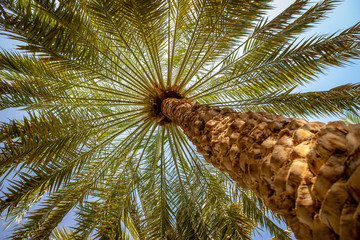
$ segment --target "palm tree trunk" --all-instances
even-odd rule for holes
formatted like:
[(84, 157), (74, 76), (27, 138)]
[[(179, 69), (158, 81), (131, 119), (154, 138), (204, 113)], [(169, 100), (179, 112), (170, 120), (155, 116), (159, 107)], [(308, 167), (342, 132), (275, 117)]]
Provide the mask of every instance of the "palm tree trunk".
[(226, 172), (242, 187), (253, 191), (264, 200), (265, 204), (273, 211), (284, 217), (298, 239), (360, 239), (360, 166), (360, 125), (346, 125), (342, 122), (334, 122), (327, 124), (316, 122), (308, 122), (302, 119), (291, 119), (266, 113), (249, 112), (245, 113), (238, 113), (230, 109), (221, 109), (200, 104), (184, 99), (167, 98), (162, 103), (162, 113), (176, 124), (180, 126), (206, 160), (221, 170)]

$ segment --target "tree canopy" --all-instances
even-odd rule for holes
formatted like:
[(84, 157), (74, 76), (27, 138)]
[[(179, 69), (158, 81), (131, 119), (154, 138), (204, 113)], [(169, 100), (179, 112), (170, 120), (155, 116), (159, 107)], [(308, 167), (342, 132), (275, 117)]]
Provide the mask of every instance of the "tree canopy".
[(259, 224), (278, 237), (285, 240), (289, 235), (270, 220), (267, 209), (256, 196), (241, 189), (225, 174), (211, 167), (188, 141), (182, 131), (160, 113), (161, 101), (167, 97), (186, 98), (205, 104), (242, 111), (260, 111), (296, 117), (338, 115), (344, 110), (353, 111), (359, 109), (360, 84), (350, 84), (339, 86), (328, 91), (301, 93), (295, 91), (297, 86), (307, 84), (326, 68), (343, 65), (359, 57), (360, 23), (339, 33), (301, 38), (301, 34), (323, 19), (340, 1), (326, 0), (313, 4), (307, 0), (297, 0), (273, 19), (266, 19), (266, 11), (271, 8), (271, 0), (87, 0), (0, 0), (0, 29), (13, 39), (22, 42), (17, 51), (0, 51), (0, 109), (21, 108), (28, 111), (29, 117), (0, 124), (1, 147), (0, 172), (2, 186), (1, 211), (8, 216), (8, 221), (25, 218), (11, 236), (15, 239), (35, 239), (47, 237), (69, 212), (76, 211), (75, 223), (71, 233), (54, 231), (55, 235), (70, 234), (82, 240), (90, 236), (102, 239), (246, 239)]

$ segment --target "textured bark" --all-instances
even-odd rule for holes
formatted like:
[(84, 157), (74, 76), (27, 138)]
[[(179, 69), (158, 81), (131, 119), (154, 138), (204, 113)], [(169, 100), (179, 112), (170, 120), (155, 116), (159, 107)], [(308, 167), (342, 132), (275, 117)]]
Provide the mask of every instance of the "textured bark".
[(284, 217), (298, 239), (360, 239), (360, 140), (360, 125), (346, 125), (342, 122), (334, 122), (327, 124), (316, 122), (308, 122), (302, 119), (291, 119), (266, 113), (238, 113), (230, 109), (221, 109), (200, 104), (184, 99), (167, 98), (162, 103), (162, 113), (182, 128), (185, 133), (203, 155), (206, 160), (221, 170), (226, 172), (245, 189), (250, 189), (263, 199), (267, 206), (273, 211)]

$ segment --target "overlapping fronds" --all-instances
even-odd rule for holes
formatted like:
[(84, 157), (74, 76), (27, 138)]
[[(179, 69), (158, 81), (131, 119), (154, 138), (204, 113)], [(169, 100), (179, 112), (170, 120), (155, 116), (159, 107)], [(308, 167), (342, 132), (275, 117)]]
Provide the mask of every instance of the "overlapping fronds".
[(222, 107), (227, 107), (239, 109), (241, 111), (258, 111), (291, 116), (328, 116), (330, 115), (340, 117), (343, 113), (343, 111), (354, 111), (359, 110), (360, 98), (360, 88), (359, 84), (347, 84), (325, 91), (298, 93), (291, 93), (291, 91), (278, 91), (266, 93), (261, 96), (249, 96), (237, 91), (230, 91), (226, 96), (217, 98), (212, 104)]
[(347, 123), (350, 124), (360, 124), (360, 117), (358, 112), (345, 111), (344, 115), (341, 119)]
[[(252, 110), (304, 117), (310, 116), (337, 115), (344, 110), (354, 111), (359, 109), (360, 84), (346, 85), (323, 92), (295, 93), (296, 86), (306, 84), (327, 68), (346, 64), (360, 55), (360, 23), (336, 34), (303, 38), (299, 35), (325, 17), (338, 1), (324, 0), (314, 5), (309, 0), (297, 0), (275, 18), (269, 20), (265, 14), (271, 8), (270, 0), (154, 0), (0, 0), (0, 30), (9, 37), (21, 42), (17, 50), (0, 50), (0, 109), (22, 108), (28, 112), (28, 117), (0, 124), (1, 154), (0, 158), (1, 212), (10, 221), (25, 219), (11, 234), (13, 239), (174, 239), (248, 239), (258, 226), (265, 228), (279, 239), (289, 239), (288, 232), (281, 229), (272, 221), (266, 207), (253, 194), (240, 189), (226, 176), (209, 165), (188, 141), (181, 131), (159, 114), (159, 105), (164, 97), (188, 98), (203, 103), (247, 111)], [(58, 228), (63, 218), (74, 214), (73, 224), (69, 230)]]

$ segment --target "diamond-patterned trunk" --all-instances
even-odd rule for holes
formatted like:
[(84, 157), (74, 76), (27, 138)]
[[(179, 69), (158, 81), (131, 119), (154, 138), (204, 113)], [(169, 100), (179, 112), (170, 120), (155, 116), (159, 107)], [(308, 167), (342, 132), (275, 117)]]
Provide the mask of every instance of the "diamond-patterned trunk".
[(221, 109), (200, 104), (184, 99), (169, 98), (164, 100), (161, 107), (162, 113), (182, 128), (185, 133), (203, 155), (206, 160), (221, 170), (226, 172), (244, 188), (253, 190), (258, 196), (262, 198), (270, 209), (284, 217), (298, 239), (360, 239), (360, 140), (360, 125), (346, 125), (342, 122), (334, 122), (327, 124), (316, 122), (308, 122), (302, 119), (291, 119), (266, 113), (249, 112), (245, 113), (238, 113), (230, 109)]

